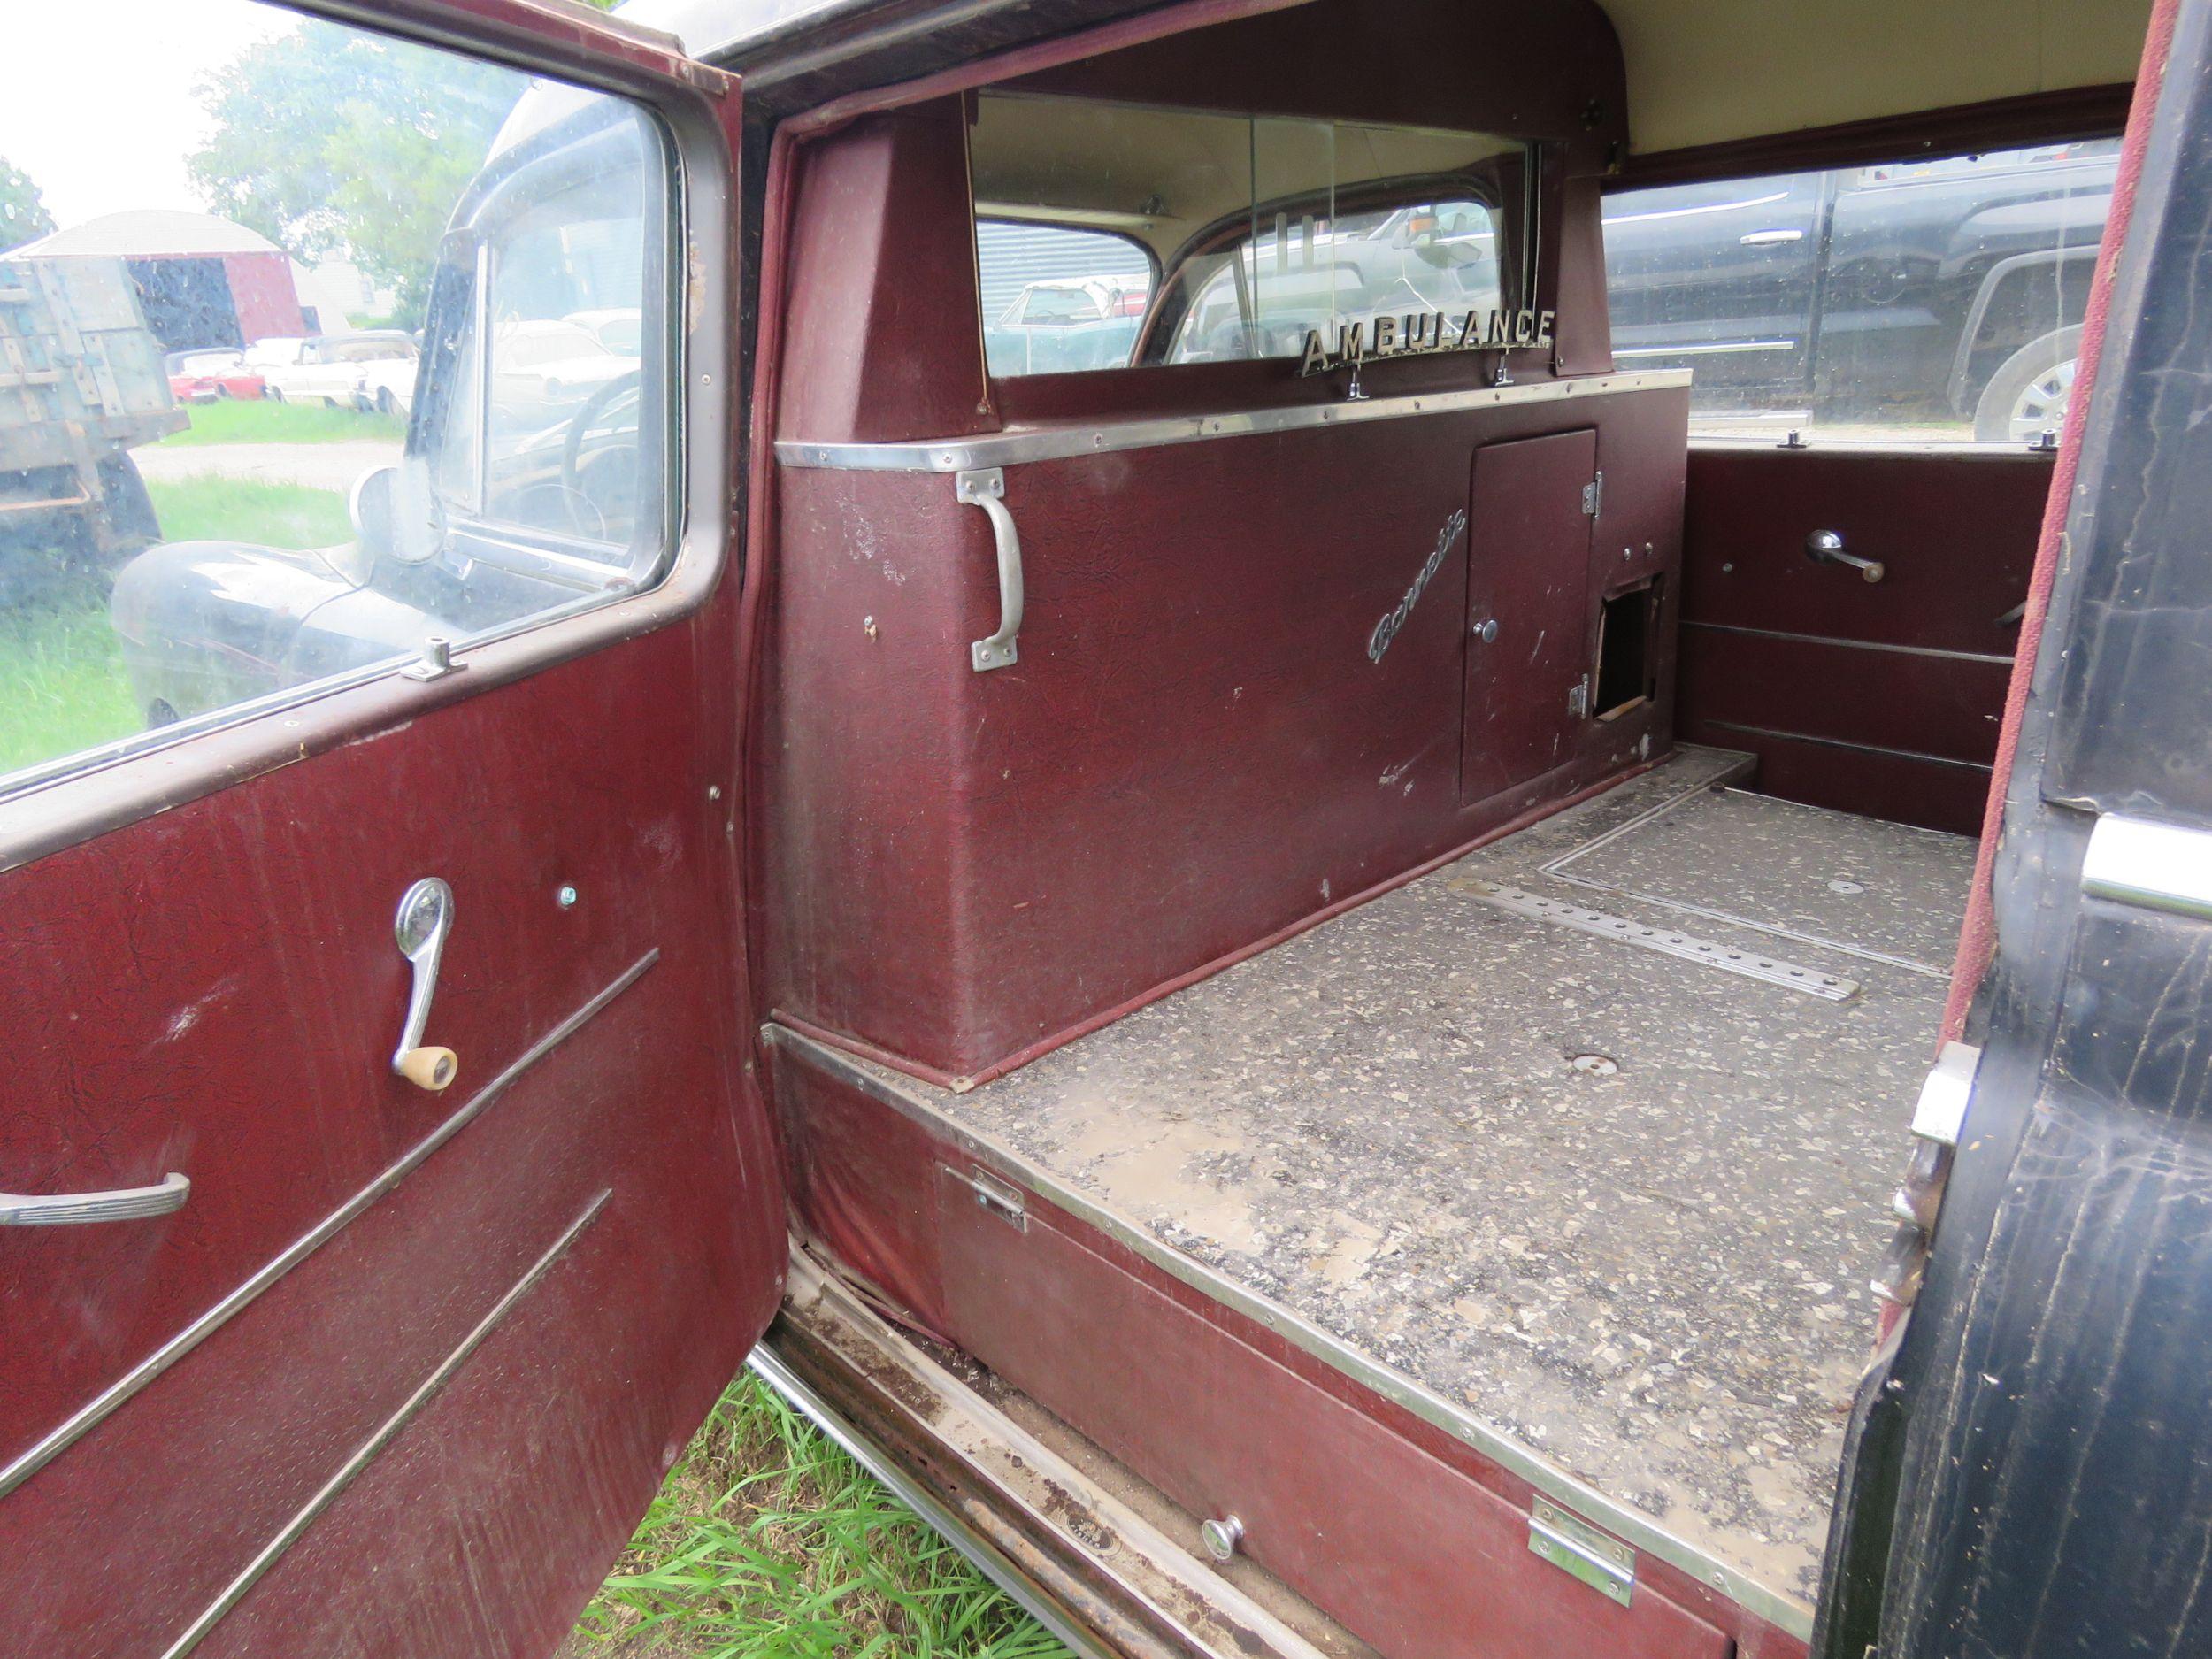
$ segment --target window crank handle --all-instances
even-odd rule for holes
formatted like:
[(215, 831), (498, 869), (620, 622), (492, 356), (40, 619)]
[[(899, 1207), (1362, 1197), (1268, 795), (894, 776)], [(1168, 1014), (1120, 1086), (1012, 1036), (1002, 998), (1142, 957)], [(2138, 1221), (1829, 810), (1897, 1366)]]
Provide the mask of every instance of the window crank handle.
[(457, 1058), (451, 1048), (421, 1046), (435, 987), (442, 948), (453, 923), (454, 902), (449, 885), (438, 878), (426, 878), (414, 882), (403, 896), (395, 922), (396, 942), (412, 969), (412, 983), (402, 1035), (391, 1060), (393, 1071), (433, 1093), (446, 1088), (457, 1074)]
[(1816, 530), (1806, 538), (1805, 549), (1807, 557), (1816, 564), (1834, 564), (1850, 566), (1859, 571), (1864, 580), (1870, 583), (1880, 582), (1886, 574), (1886, 566), (1880, 562), (1847, 552), (1842, 536), (1833, 530)]

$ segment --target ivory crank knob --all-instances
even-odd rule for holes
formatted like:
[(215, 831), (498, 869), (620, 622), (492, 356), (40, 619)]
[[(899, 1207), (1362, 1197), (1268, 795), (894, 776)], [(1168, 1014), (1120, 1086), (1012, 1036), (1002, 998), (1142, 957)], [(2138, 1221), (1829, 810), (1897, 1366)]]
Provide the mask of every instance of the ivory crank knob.
[(410, 1048), (397, 1059), (395, 1069), (408, 1080), (431, 1092), (443, 1091), (457, 1075), (457, 1057), (452, 1049), (434, 1045)]

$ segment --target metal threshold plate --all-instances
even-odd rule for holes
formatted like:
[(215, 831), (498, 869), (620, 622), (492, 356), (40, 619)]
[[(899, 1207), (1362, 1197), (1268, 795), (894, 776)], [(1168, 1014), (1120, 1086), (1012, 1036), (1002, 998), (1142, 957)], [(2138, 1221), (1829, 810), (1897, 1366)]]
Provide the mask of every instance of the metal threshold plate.
[(1840, 1003), (1859, 993), (1859, 982), (1777, 958), (1534, 894), (1521, 888), (1467, 877), (1448, 883), (1453, 889), (1516, 914), (1548, 921)]

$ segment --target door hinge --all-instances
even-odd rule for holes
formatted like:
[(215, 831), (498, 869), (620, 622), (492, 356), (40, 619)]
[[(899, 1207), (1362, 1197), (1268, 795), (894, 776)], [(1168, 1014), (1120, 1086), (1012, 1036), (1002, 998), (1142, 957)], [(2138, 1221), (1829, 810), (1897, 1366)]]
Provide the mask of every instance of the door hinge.
[(1540, 1497), (1535, 1499), (1530, 1516), (1529, 1550), (1624, 1606), (1632, 1604), (1635, 1564), (1634, 1550)]
[(1567, 696), (1567, 706), (1570, 716), (1573, 718), (1586, 718), (1589, 710), (1589, 678), (1586, 673), (1570, 690)]
[(1584, 514), (1594, 518), (1601, 513), (1602, 497), (1603, 474), (1601, 470), (1595, 472), (1592, 481), (1583, 487), (1581, 493), (1581, 510)]
[(1007, 1222), (1019, 1231), (1026, 1231), (1025, 1196), (1020, 1189), (980, 1168), (958, 1169), (947, 1166), (949, 1174), (971, 1190), (979, 1207)]

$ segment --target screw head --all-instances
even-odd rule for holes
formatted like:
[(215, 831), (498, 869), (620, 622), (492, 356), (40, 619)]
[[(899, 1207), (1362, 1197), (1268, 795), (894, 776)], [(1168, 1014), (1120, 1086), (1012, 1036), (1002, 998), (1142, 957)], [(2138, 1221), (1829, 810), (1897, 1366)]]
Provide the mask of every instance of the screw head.
[(555, 901), (557, 906), (564, 910), (571, 909), (578, 902), (580, 895), (578, 889), (572, 884), (564, 883), (556, 889)]
[(1244, 1533), (1243, 1523), (1235, 1515), (1207, 1519), (1201, 1525), (1201, 1540), (1209, 1555), (1217, 1563), (1227, 1563), (1236, 1555)]

